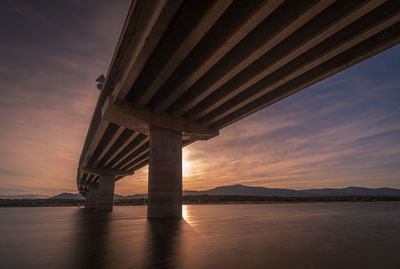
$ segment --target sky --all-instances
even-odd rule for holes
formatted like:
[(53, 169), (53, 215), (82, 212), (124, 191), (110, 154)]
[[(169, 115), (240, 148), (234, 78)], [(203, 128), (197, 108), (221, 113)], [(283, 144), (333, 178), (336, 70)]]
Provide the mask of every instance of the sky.
[[(396, 46), (258, 112), (220, 131), (220, 135), (208, 141), (199, 141), (183, 149), (183, 189), (202, 190), (224, 185), (241, 184), (266, 187), (299, 189), (355, 186), (400, 188), (400, 46)], [(76, 192), (76, 171), (83, 144), (98, 95), (95, 79), (107, 71), (131, 0), (107, 1), (83, 1), (3, 0), (0, 17), (0, 195), (36, 193), (50, 195), (62, 192)], [(126, 177), (116, 184), (116, 193), (124, 195), (147, 192), (147, 166), (132, 176)]]

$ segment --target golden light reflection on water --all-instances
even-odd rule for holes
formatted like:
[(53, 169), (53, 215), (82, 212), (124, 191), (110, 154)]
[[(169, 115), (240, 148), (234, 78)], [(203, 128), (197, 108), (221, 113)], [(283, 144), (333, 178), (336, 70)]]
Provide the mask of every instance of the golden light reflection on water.
[(185, 221), (189, 224), (190, 224), (190, 217), (187, 205), (182, 205), (182, 216)]

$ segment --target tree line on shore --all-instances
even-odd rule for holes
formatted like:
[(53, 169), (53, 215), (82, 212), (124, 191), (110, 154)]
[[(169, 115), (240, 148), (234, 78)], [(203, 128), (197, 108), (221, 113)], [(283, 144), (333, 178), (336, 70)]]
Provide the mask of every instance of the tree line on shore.
[[(400, 201), (400, 196), (321, 196), (317, 197), (313, 196), (307, 197), (289, 197), (267, 196), (256, 196), (234, 195), (194, 195), (192, 196), (183, 196), (183, 204), (218, 204), (241, 203), (288, 203), (311, 202), (362, 202), (385, 201)], [(76, 206), (84, 206), (86, 200), (68, 199), (0, 199), (0, 207), (53, 207)], [(138, 199), (128, 199), (114, 200), (114, 205), (119, 206), (130, 206), (147, 205), (147, 198), (140, 198)]]

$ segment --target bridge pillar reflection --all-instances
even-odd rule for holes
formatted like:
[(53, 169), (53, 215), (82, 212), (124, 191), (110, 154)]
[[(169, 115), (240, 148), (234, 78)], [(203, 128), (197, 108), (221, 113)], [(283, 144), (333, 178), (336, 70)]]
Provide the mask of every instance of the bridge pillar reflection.
[(96, 209), (97, 205), (98, 191), (98, 186), (91, 186), (88, 192), (85, 203), (85, 208), (90, 209)]
[(112, 211), (113, 207), (114, 195), (115, 177), (110, 175), (100, 175), (99, 177), (99, 181), (97, 195), (97, 200), (96, 211)]
[(149, 145), (150, 151), (149, 171), (148, 194), (148, 218), (182, 218), (182, 134), (178, 132), (159, 128), (150, 128), (150, 141)]

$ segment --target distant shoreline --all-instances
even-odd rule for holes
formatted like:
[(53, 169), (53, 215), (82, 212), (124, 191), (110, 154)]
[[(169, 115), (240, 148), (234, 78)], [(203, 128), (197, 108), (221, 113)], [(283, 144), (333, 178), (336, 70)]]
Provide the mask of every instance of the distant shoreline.
[[(313, 196), (309, 197), (282, 197), (254, 196), (232, 195), (199, 195), (195, 196), (183, 196), (183, 205), (210, 204), (265, 204), (288, 203), (300, 203), (323, 202), (366, 202), (389, 201), (400, 201), (400, 196), (323, 196), (317, 197)], [(55, 207), (84, 206), (86, 200), (68, 199), (0, 199), (0, 207)], [(113, 201), (115, 206), (138, 206), (147, 204), (147, 198), (141, 198), (139, 199), (122, 199)]]

